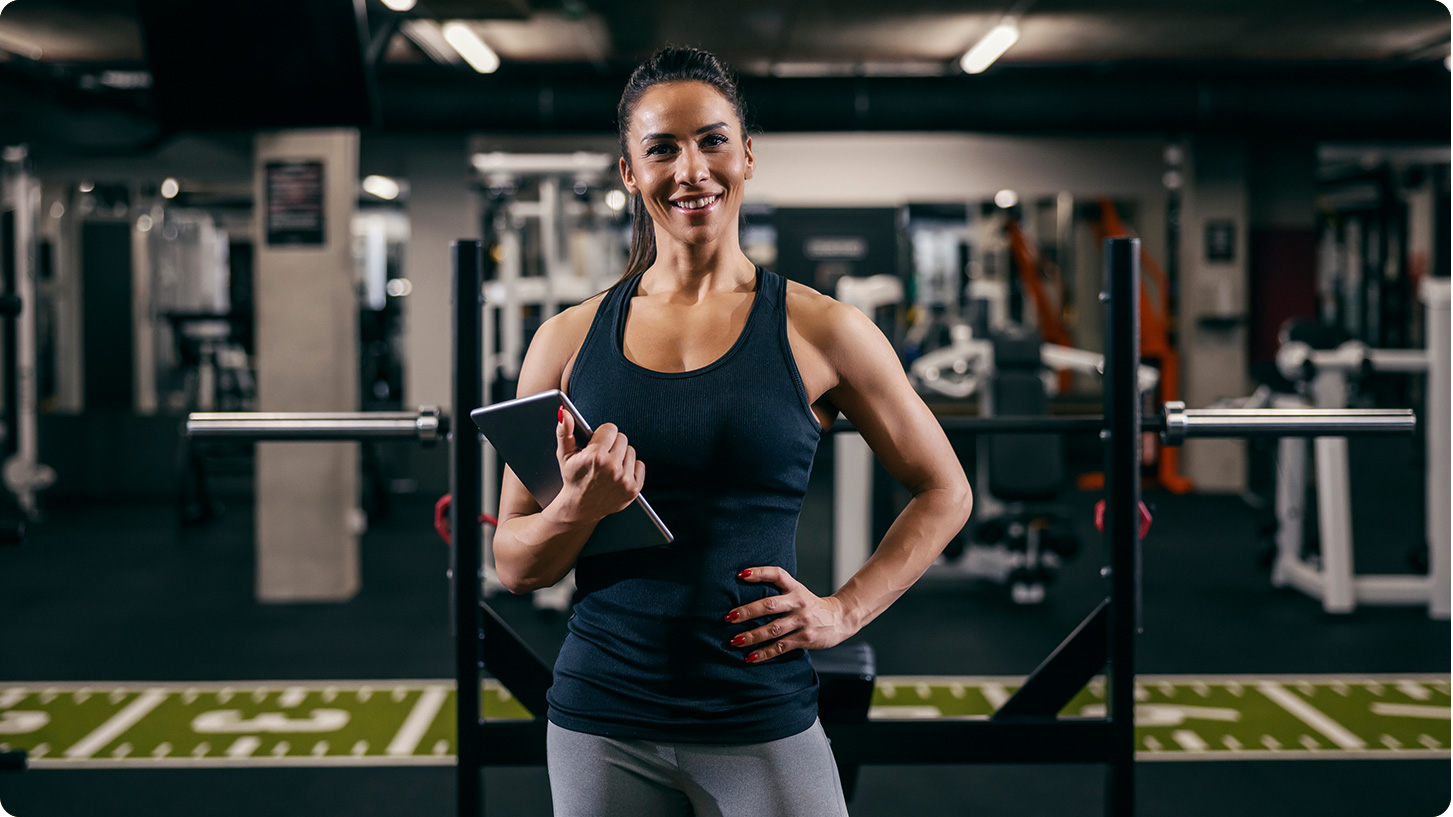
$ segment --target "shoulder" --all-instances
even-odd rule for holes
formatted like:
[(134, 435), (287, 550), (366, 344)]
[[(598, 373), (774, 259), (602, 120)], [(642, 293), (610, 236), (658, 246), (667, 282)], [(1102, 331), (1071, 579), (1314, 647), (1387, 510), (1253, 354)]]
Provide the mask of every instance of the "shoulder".
[(541, 390), (563, 386), (571, 362), (582, 346), (604, 298), (603, 292), (577, 305), (569, 307), (542, 323), (530, 342), (521, 372), (520, 385), (522, 394), (534, 393)]
[(850, 345), (867, 330), (880, 334), (871, 320), (859, 310), (802, 284), (788, 280), (786, 291), (786, 308), (790, 327), (826, 355), (846, 345)]

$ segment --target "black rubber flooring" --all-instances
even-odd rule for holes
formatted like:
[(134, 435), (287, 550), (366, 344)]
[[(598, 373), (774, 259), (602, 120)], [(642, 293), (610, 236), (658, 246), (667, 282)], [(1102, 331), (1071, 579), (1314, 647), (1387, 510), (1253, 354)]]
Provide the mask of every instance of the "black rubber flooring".
[[(347, 604), (259, 605), (253, 599), (251, 512), (246, 497), (231, 497), (222, 520), (201, 530), (181, 530), (170, 504), (52, 505), (22, 547), (0, 550), (0, 681), (81, 680), (123, 681), (452, 677), (446, 577), (447, 550), (430, 529), (432, 497), (401, 501), (363, 537), (363, 591)], [(1415, 608), (1365, 608), (1350, 616), (1328, 616), (1311, 598), (1270, 588), (1255, 516), (1235, 497), (1149, 495), (1158, 516), (1144, 552), (1144, 634), (1138, 642), (1138, 671), (1149, 673), (1449, 672), (1450, 627)], [(31, 771), (0, 776), (0, 804), (17, 817), (259, 815), (443, 817), (456, 814), (453, 768), (355, 768), (349, 769), (132, 770)], [(926, 579), (859, 635), (876, 648), (880, 674), (1025, 674), (1032, 670), (1103, 596), (1102, 554), (1089, 522), (1094, 495), (1074, 493), (1067, 498), (1086, 543), (1040, 607), (1015, 607), (1002, 587), (947, 579)], [(1270, 761), (1138, 763), (1137, 812), (1148, 817), (1221, 817), (1225, 815), (1440, 815), (1450, 804), (1450, 764), (1445, 761)], [(862, 770), (853, 817), (960, 815), (1003, 817), (1104, 814), (1102, 766), (873, 767)], [(800, 540), (801, 575), (811, 587), (827, 590), (831, 459), (820, 459), (803, 517)], [(547, 783), (542, 769), (506, 769), (486, 773), (486, 815), (528, 817), (549, 814)], [(534, 610), (525, 599), (506, 597), (496, 606), (541, 654), (552, 657), (563, 634), (563, 617)], [(1386, 539), (1359, 536), (1359, 562), (1395, 571), (1410, 546), (1396, 525), (1382, 525)]]

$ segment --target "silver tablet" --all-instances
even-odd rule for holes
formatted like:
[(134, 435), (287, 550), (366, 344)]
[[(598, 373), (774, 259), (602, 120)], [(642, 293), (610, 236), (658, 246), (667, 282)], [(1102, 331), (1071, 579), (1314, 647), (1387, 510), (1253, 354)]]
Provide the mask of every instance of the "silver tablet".
[[(471, 419), (542, 507), (552, 502), (564, 485), (556, 457), (558, 410), (562, 406), (574, 416), (576, 441), (582, 447), (588, 443), (593, 430), (565, 394), (557, 389), (476, 409), (470, 413)], [(625, 550), (670, 544), (673, 536), (642, 495), (638, 496), (632, 504), (600, 521), (580, 554), (584, 557)]]

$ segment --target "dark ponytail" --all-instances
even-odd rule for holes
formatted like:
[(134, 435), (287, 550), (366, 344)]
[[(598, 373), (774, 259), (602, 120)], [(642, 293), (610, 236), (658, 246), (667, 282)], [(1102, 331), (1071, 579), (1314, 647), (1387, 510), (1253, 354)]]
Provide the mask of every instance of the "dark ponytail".
[[(733, 107), (743, 130), (742, 138), (745, 142), (747, 123), (744, 103), (730, 69), (711, 53), (692, 47), (668, 47), (659, 51), (636, 68), (629, 80), (619, 103), (617, 120), (621, 154), (628, 166), (631, 162), (628, 137), (631, 120), (638, 104), (644, 93), (659, 84), (691, 81), (705, 83), (720, 93)], [(633, 219), (631, 249), (625, 272), (618, 284), (647, 269), (656, 260), (655, 228), (641, 196), (638, 192), (633, 196), (631, 210)]]

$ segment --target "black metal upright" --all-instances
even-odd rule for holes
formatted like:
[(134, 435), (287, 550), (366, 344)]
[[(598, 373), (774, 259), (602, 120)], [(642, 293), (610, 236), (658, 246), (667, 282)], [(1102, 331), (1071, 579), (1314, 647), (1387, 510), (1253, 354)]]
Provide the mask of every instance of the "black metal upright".
[(457, 778), (459, 814), (482, 814), (483, 747), (480, 726), (482, 613), (478, 598), (482, 581), (482, 532), (478, 520), (482, 503), (483, 452), (473, 423), (467, 420), (469, 411), (483, 404), (482, 385), (482, 317), (483, 247), (478, 240), (459, 240), (452, 243), (454, 313), (452, 415), (456, 420), (450, 426), (450, 476), (453, 496), (450, 512), (452, 539), (451, 570), (451, 602), (459, 675), (457, 693)]
[(1106, 422), (1106, 502), (1105, 535), (1110, 548), (1110, 603), (1108, 611), (1108, 713), (1110, 717), (1110, 756), (1106, 784), (1106, 814), (1115, 817), (1131, 817), (1135, 811), (1134, 738), (1135, 674), (1134, 645), (1140, 622), (1140, 523), (1141, 399), (1137, 382), (1140, 342), (1139, 294), (1140, 290), (1139, 239), (1113, 238), (1105, 240), (1106, 312), (1106, 347), (1103, 405)]

